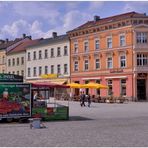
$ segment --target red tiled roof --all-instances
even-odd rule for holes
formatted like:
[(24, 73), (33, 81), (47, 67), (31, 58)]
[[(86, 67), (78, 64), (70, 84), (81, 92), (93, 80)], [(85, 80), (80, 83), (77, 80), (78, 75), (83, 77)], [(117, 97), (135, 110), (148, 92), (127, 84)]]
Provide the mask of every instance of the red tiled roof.
[(17, 46), (11, 50), (10, 51), (9, 50), (7, 54), (15, 53), (25, 51), (28, 46), (31, 46), (37, 44), (40, 40), (41, 39), (37, 39), (35, 40), (29, 40), (21, 43)]
[(146, 17), (148, 18), (148, 16), (147, 16), (144, 14), (139, 13), (135, 12), (130, 12), (122, 14), (121, 14), (105, 18), (100, 19), (97, 21), (89, 21), (86, 23), (85, 23), (82, 25), (70, 31), (68, 31), (68, 33), (74, 31), (81, 29), (84, 29), (85, 28), (94, 26), (103, 24), (107, 23), (121, 20), (131, 18)]

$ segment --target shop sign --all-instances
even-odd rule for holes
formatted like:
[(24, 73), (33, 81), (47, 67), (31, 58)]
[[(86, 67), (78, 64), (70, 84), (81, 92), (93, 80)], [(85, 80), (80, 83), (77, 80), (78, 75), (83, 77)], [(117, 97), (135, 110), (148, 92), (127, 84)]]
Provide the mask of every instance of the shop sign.
[(123, 72), (123, 69), (112, 69), (111, 68), (110, 73), (118, 73)]
[(0, 74), (0, 82), (23, 82), (23, 76), (16, 75), (10, 74)]

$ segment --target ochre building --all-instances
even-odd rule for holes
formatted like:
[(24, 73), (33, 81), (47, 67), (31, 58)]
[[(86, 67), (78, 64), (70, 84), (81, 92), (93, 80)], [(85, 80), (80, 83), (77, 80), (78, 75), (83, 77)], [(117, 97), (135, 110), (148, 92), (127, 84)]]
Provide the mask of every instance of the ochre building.
[[(101, 18), (95, 15), (94, 20), (86, 22), (86, 23), (66, 33), (70, 36), (70, 45), (71, 49), (70, 60), (71, 82), (81, 83), (82, 84), (90, 82), (94, 82), (103, 84), (109, 86), (109, 89), (93, 90), (94, 89), (89, 90), (92, 95), (109, 96), (112, 92), (114, 96), (117, 97), (121, 95), (125, 96), (129, 100), (148, 100), (148, 37), (148, 17), (146, 14), (142, 14), (134, 12), (131, 12), (123, 14), (105, 18)], [(76, 89), (74, 93), (77, 95), (80, 92)], [(86, 93), (88, 94), (88, 89), (85, 89)]]

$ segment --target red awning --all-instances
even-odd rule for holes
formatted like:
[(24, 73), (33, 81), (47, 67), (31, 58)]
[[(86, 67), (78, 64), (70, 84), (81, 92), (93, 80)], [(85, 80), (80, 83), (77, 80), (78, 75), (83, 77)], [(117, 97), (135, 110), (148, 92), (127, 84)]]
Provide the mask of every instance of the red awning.
[(69, 88), (69, 86), (56, 84), (55, 83), (45, 82), (38, 82), (36, 83), (32, 83), (32, 86), (35, 87), (42, 87), (55, 88)]

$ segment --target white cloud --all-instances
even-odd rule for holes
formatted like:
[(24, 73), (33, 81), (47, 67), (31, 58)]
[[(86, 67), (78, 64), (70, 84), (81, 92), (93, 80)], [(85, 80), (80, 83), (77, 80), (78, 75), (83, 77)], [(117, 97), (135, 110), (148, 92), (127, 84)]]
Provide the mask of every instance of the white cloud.
[(89, 10), (94, 11), (94, 10), (98, 10), (100, 8), (104, 5), (104, 2), (102, 1), (92, 1), (94, 2), (90, 2), (89, 6)]

